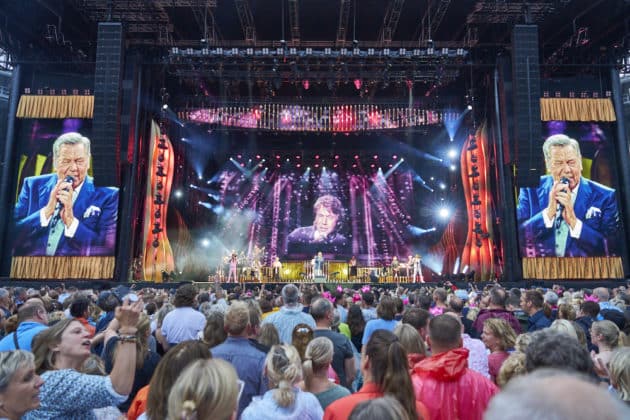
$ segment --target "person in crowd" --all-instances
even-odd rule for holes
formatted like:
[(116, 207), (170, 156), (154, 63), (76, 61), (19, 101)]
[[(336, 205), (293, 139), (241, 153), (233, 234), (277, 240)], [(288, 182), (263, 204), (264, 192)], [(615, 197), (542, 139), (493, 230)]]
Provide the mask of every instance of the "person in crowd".
[(496, 378), (496, 382), (499, 387), (503, 388), (507, 385), (509, 381), (518, 376), (527, 374), (526, 365), (526, 354), (515, 350), (503, 363)]
[(559, 369), (542, 369), (536, 372), (516, 378), (509, 383), (504, 390), (493, 398), (483, 420), (550, 420), (561, 419), (584, 420), (601, 419), (620, 420), (629, 418), (630, 411), (604, 389), (594, 384), (583, 376), (572, 372), (568, 372)]
[[(93, 339), (93, 352), (98, 355), (102, 354), (104, 348), (104, 344), (98, 341), (102, 338), (97, 335), (104, 331), (115, 317), (115, 308), (120, 304), (120, 300), (114, 292), (108, 291), (104, 291), (99, 294), (97, 301), (97, 305), (105, 314), (97, 321), (95, 331), (96, 335)], [(94, 342), (98, 342), (95, 346)]]
[(358, 352), (361, 352), (362, 346), (362, 340), (365, 328), (366, 323), (363, 317), (360, 305), (354, 304), (349, 307), (348, 313), (347, 322), (350, 329), (351, 337), (351, 341), (354, 346)]
[(204, 315), (194, 309), (196, 301), (197, 289), (191, 284), (186, 284), (179, 287), (176, 292), (173, 303), (176, 308), (167, 314), (162, 322), (161, 333), (164, 340), (163, 345), (166, 344), (165, 350), (183, 341), (197, 339), (199, 332), (204, 330), (206, 319)]
[(580, 304), (577, 314), (576, 322), (580, 325), (586, 336), (587, 345), (589, 350), (595, 350), (596, 348), (592, 343), (590, 330), (593, 322), (595, 322), (599, 313), (600, 308), (597, 302), (591, 301), (585, 301)]
[(521, 308), (526, 312), (529, 317), (528, 322), (528, 332), (536, 331), (551, 326), (551, 320), (544, 314), (543, 307), (543, 301), (544, 299), (542, 293), (536, 290), (526, 290), (524, 294), (521, 297)]
[(363, 387), (357, 392), (334, 402), (327, 407), (324, 413), (325, 420), (347, 419), (355, 407), (361, 402), (389, 395), (400, 402), (410, 419), (428, 419), (429, 415), (424, 404), (416, 400), (408, 370), (408, 362), (407, 355), (399, 340), (392, 332), (385, 330), (376, 330), (364, 347), (361, 360), (361, 370), (364, 381)]
[[(464, 326), (464, 333), (471, 337), (475, 338), (479, 338), (479, 335), (473, 326), (474, 322), (463, 315), (464, 301), (456, 295), (452, 295), (448, 301), (448, 311), (455, 313), (459, 316), (460, 321)], [(466, 293), (464, 290), (464, 294)]]
[(579, 342), (567, 334), (549, 329), (543, 329), (532, 334), (530, 342), (525, 350), (526, 358), (526, 369), (528, 373), (540, 368), (554, 368), (579, 372), (589, 375), (594, 375), (594, 367), (590, 356), (587, 350), (579, 344)]
[(170, 303), (164, 303), (162, 307), (158, 311), (155, 318), (155, 324), (154, 335), (156, 339), (157, 345), (157, 350), (158, 354), (163, 355), (168, 348), (168, 344), (165, 338), (162, 333), (162, 324), (164, 319), (168, 313), (169, 313), (176, 308)]
[(343, 221), (344, 209), (341, 202), (338, 198), (331, 195), (323, 195), (317, 199), (314, 205), (314, 220), (312, 226), (298, 227), (289, 234), (287, 239), (289, 252), (302, 252), (312, 250), (314, 245), (319, 250), (325, 252), (338, 253), (344, 249), (347, 244), (347, 240), (345, 236), (339, 232)]
[(361, 297), (361, 306), (363, 317), (366, 323), (371, 320), (377, 318), (376, 308), (374, 307), (375, 299), (374, 293), (369, 291), (365, 292), (362, 292)]
[(297, 350), (301, 360), (304, 360), (304, 355), (309, 342), (313, 339), (314, 335), (314, 330), (309, 326), (305, 324), (299, 324), (294, 327), (292, 334), (292, 344)]
[(480, 310), (475, 321), (474, 321), (473, 326), (479, 335), (481, 334), (486, 320), (492, 318), (497, 318), (506, 320), (512, 328), (516, 334), (521, 333), (521, 326), (514, 314), (506, 309), (506, 300), (508, 294), (505, 289), (499, 286), (493, 286), (489, 292), (489, 297), (488, 308)]
[(283, 287), (281, 292), (282, 300), (284, 304), (279, 311), (264, 318), (262, 325), (269, 323), (273, 324), (278, 331), (281, 341), (286, 344), (292, 344), (292, 334), (293, 330), (297, 324), (303, 323), (314, 329), (316, 325), (314, 320), (311, 315), (302, 312), (302, 307), (299, 302), (299, 289), (293, 284), (288, 284)]
[(559, 303), (558, 305), (558, 309), (557, 313), (558, 315), (558, 319), (564, 319), (569, 321), (573, 321), (576, 320), (577, 316), (575, 306), (569, 303)]
[(346, 336), (330, 329), (334, 318), (334, 309), (332, 304), (327, 298), (318, 298), (313, 303), (311, 309), (311, 314), (315, 320), (316, 326), (314, 333), (314, 337), (327, 337), (333, 344), (333, 354), (332, 367), (337, 375), (342, 386), (350, 389), (356, 373), (354, 354), (351, 342)]
[(574, 326), (570, 321), (563, 319), (555, 319), (549, 328), (556, 331), (562, 332), (567, 334), (579, 342), (579, 338)]
[(143, 307), (142, 299), (132, 303), (125, 301), (116, 311), (116, 318), (119, 324), (119, 345), (111, 374), (105, 377), (88, 375), (78, 373), (84, 361), (90, 356), (91, 342), (89, 333), (80, 322), (73, 319), (64, 320), (39, 333), (33, 342), (36, 370), (42, 377), (44, 384), (41, 389), (41, 407), (26, 414), (25, 419), (94, 419), (93, 409), (121, 404), (125, 401), (132, 389), (136, 362), (136, 326)]
[(485, 410), (490, 400), (498, 390), (495, 384), (479, 373), (468, 368), (468, 349), (462, 348), (461, 323), (454, 317), (444, 314), (430, 320), (429, 327), (428, 342), (431, 348), (432, 356), (423, 360), (415, 365), (411, 375), (415, 392), (416, 399), (424, 403), (429, 411), (431, 420), (447, 420), (459, 418), (464, 418), (473, 420), (482, 418)]
[(10, 295), (9, 291), (5, 288), (0, 288), (0, 337), (4, 336), (3, 335), (4, 325), (5, 320), (12, 315), (12, 309), (11, 311), (12, 304)]
[(381, 329), (393, 331), (396, 326), (399, 322), (394, 319), (396, 312), (396, 308), (394, 300), (389, 296), (382, 296), (376, 310), (378, 319), (373, 319), (367, 322), (365, 328), (362, 341), (362, 345), (366, 344), (374, 331)]
[(630, 407), (630, 347), (620, 347), (614, 351), (612, 356), (609, 361), (608, 365), (610, 384), (615, 389), (620, 400)]
[(70, 305), (69, 309), (71, 317), (72, 317), (79, 321), (90, 334), (93, 338), (96, 330), (95, 326), (90, 323), (88, 319), (89, 315), (91, 302), (86, 296), (80, 295), (74, 299)]
[(447, 294), (446, 289), (439, 287), (434, 290), (432, 295), (433, 301), (433, 305), (429, 311), (431, 315), (435, 316), (443, 314), (447, 307)]
[(324, 336), (313, 339), (307, 346), (304, 359), (302, 364), (304, 379), (304, 390), (313, 393), (324, 409), (334, 401), (351, 394), (346, 387), (336, 384), (329, 379), (328, 374), (329, 369), (333, 361), (334, 349), (333, 341)]
[(292, 345), (280, 345), (272, 347), (266, 358), (265, 367), (270, 389), (261, 397), (254, 398), (247, 408), (242, 412), (241, 420), (266, 420), (301, 419), (310, 420), (321, 419), (323, 412), (321, 405), (315, 396), (309, 392), (301, 391), (297, 385), (302, 379), (302, 368), (298, 352)]
[(619, 213), (614, 190), (608, 187), (582, 177), (582, 158), (578, 141), (563, 134), (556, 134), (547, 138), (543, 145), (543, 151), (547, 169), (550, 174), (542, 177), (539, 188), (520, 188), (517, 210), (520, 242), (522, 244), (521, 255), (530, 255), (524, 244), (535, 244), (535, 257), (585, 257), (614, 255), (617, 245), (615, 240), (619, 225)]
[(280, 338), (278, 332), (276, 328), (273, 324), (262, 324), (260, 330), (258, 337), (258, 342), (262, 345), (269, 348), (269, 349), (275, 345), (281, 344)]
[(544, 304), (543, 302), (543, 307), (546, 308), (546, 313), (547, 317), (553, 321), (557, 318), (557, 312), (558, 308), (557, 307), (559, 298), (557, 294), (552, 290), (548, 290), (543, 296)]
[(591, 327), (591, 338), (594, 345), (598, 347), (598, 352), (592, 351), (591, 355), (594, 364), (596, 368), (607, 366), (614, 350), (619, 346), (619, 342), (620, 330), (613, 322), (606, 320), (594, 322)]
[(425, 344), (417, 330), (409, 324), (399, 323), (395, 328), (393, 332), (395, 336), (399, 339), (400, 343), (407, 353), (409, 369), (412, 369), (415, 364), (424, 359), (427, 355)]
[(90, 150), (90, 140), (78, 133), (69, 132), (59, 136), (52, 145), (54, 173), (25, 178), (14, 211), (15, 230), (14, 255), (33, 256), (39, 255), (54, 256), (80, 256), (113, 255), (115, 247), (118, 200), (118, 188), (110, 187), (95, 187), (93, 180), (88, 174), (91, 159)]
[[(150, 336), (150, 323), (149, 318), (146, 314), (141, 314), (137, 325), (136, 340), (136, 358), (135, 373), (132, 390), (127, 401), (119, 405), (120, 410), (124, 412), (128, 410), (130, 404), (139, 390), (149, 384), (149, 383), (160, 360), (160, 356), (155, 352), (150, 350), (148, 341)], [(118, 321), (114, 318), (106, 330), (106, 339), (103, 357), (106, 372), (110, 374), (113, 368), (117, 353), (121, 344), (118, 334)]]
[(32, 342), (35, 336), (40, 332), (48, 328), (48, 314), (42, 303), (37, 302), (22, 305), (18, 311), (17, 319), (18, 323), (17, 330), (5, 336), (0, 342), (0, 351), (7, 351), (19, 349), (31, 352)]
[(193, 420), (202, 419), (231, 420), (235, 418), (239, 393), (238, 377), (232, 365), (222, 360), (214, 359), (198, 360), (190, 364), (179, 376), (174, 384), (168, 397), (168, 420)]
[[(468, 360), (468, 368), (481, 373), (485, 378), (490, 378), (488, 362), (488, 350), (482, 340), (476, 338), (472, 338), (462, 330), (462, 337), (463, 347), (469, 351)], [(464, 329), (460, 316), (453, 312), (447, 312), (444, 314), (453, 317), (459, 321)]]
[(226, 341), (211, 349), (213, 356), (225, 360), (233, 365), (240, 379), (245, 383), (238, 405), (238, 416), (247, 407), (255, 396), (264, 394), (268, 388), (263, 376), (264, 371), (266, 354), (254, 346), (248, 339), (251, 327), (249, 309), (245, 302), (235, 301), (228, 308), (224, 317), (224, 328), (228, 335)]
[(29, 411), (36, 409), (40, 406), (40, 388), (43, 384), (43, 379), (35, 372), (34, 355), (28, 351), (22, 350), (5, 350), (0, 353), (0, 418), (10, 420), (19, 420)]
[(224, 314), (220, 312), (212, 311), (206, 318), (206, 324), (204, 328), (203, 335), (203, 342), (207, 344), (209, 348), (214, 347), (222, 343), (226, 340), (227, 336), (224, 326)]
[(417, 330), (423, 340), (426, 342), (426, 339), (428, 331), (428, 325), (431, 314), (426, 309), (419, 308), (409, 307), (403, 314), (402, 323), (411, 325)]
[(198, 341), (186, 341), (179, 344), (168, 351), (160, 361), (149, 384), (140, 390), (131, 404), (127, 414), (127, 420), (166, 419), (168, 410), (167, 402), (170, 391), (174, 383), (183, 370), (193, 362), (197, 360), (203, 360), (212, 358), (208, 347), (202, 342)]
[(488, 359), (489, 374), (492, 381), (496, 383), (496, 378), (504, 361), (509, 357), (509, 350), (513, 349), (516, 339), (516, 334), (508, 322), (500, 318), (489, 318), (485, 321), (482, 333), (482, 340), (490, 352)]
[(613, 311), (622, 312), (619, 308), (610, 302), (610, 294), (609, 290), (605, 287), (598, 287), (593, 290), (593, 294), (597, 299), (600, 309), (600, 315), (598, 316), (598, 320), (605, 319), (601, 316), (601, 312), (605, 310), (609, 310)]
[(359, 403), (352, 411), (350, 414), (349, 420), (412, 420), (401, 404), (394, 398), (390, 396), (384, 396)]

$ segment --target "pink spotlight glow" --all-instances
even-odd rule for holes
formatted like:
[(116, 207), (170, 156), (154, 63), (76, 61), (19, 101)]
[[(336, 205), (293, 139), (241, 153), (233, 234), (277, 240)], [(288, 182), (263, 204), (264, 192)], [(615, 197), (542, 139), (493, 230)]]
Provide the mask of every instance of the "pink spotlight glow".
[(256, 155), (256, 159), (260, 159), (262, 157), (260, 155)]
[(275, 155), (276, 160), (277, 159), (280, 159), (280, 155)]
[(301, 166), (300, 162), (299, 164), (298, 162), (296, 165), (297, 168), (300, 168)]
[(320, 157), (320, 155), (315, 155), (315, 159), (319, 159)]
[(375, 159), (378, 159), (378, 155), (374, 155), (373, 158), (373, 159), (377, 160)]
[(337, 161), (339, 159), (339, 155), (335, 155), (334, 157)]
[(319, 168), (320, 165), (317, 163), (313, 166), (316, 168)]
[(306, 90), (308, 90), (310, 86), (309, 80), (308, 79), (304, 79), (302, 82), (303, 88)]
[(355, 155), (354, 158), (355, 159), (359, 159), (359, 155)]
[(353, 83), (354, 83), (355, 88), (358, 90), (360, 90), (362, 85), (362, 81), (361, 80), (357, 78), (358, 79), (355, 79)]

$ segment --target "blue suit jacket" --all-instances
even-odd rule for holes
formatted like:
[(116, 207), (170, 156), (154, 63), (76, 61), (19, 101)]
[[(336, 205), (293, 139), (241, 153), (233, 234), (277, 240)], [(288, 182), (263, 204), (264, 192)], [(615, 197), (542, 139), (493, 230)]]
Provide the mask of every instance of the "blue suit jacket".
[[(118, 205), (118, 189), (111, 187), (102, 187), (96, 188), (91, 177), (86, 178), (73, 206), (73, 213), (79, 224), (74, 236), (70, 238), (62, 235), (55, 254), (59, 256), (87, 256), (114, 255)], [(14, 212), (14, 217), (16, 232), (14, 239), (14, 255), (25, 256), (37, 256), (46, 255), (46, 245), (49, 234), (49, 227), (42, 227), (40, 221), (40, 211), (48, 202), (50, 194), (59, 179), (55, 173), (39, 176), (25, 178)]]
[[(568, 237), (564, 256), (574, 257), (601, 256), (617, 255), (615, 238), (619, 227), (619, 213), (614, 190), (593, 181), (581, 178), (577, 195), (574, 205), (574, 210), (577, 218), (582, 221), (583, 225), (580, 237), (576, 238)], [(517, 209), (521, 255), (541, 257), (546, 256), (555, 256), (555, 235), (554, 228), (545, 228), (542, 213), (548, 205), (549, 194), (553, 184), (552, 176), (542, 176), (540, 186), (536, 188), (521, 188)], [(530, 255), (533, 248), (535, 250), (534, 255)]]

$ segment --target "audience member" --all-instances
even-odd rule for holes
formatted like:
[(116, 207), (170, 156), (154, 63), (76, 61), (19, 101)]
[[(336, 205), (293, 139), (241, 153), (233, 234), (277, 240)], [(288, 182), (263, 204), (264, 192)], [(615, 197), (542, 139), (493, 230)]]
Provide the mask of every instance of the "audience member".
[(362, 340), (362, 345), (366, 344), (374, 331), (381, 330), (393, 331), (396, 326), (399, 322), (395, 320), (396, 308), (394, 300), (388, 296), (382, 296), (376, 310), (377, 312), (377, 318), (367, 321)]
[(566, 334), (549, 329), (543, 329), (532, 334), (530, 342), (525, 350), (526, 358), (526, 368), (528, 373), (540, 368), (554, 368), (579, 372), (586, 374), (594, 374), (593, 363), (589, 355), (587, 350), (580, 345), (577, 340)]
[(503, 363), (509, 356), (509, 351), (513, 349), (516, 339), (516, 334), (508, 322), (503, 319), (497, 318), (490, 318), (485, 321), (482, 334), (482, 340), (490, 352), (488, 359), (489, 374), (492, 381), (496, 383), (496, 378)]
[(283, 343), (288, 344), (292, 344), (292, 334), (293, 330), (297, 324), (303, 323), (314, 329), (315, 327), (315, 322), (311, 315), (304, 313), (299, 302), (299, 290), (294, 284), (288, 284), (283, 287), (281, 292), (283, 305), (278, 312), (269, 315), (262, 320), (262, 325), (269, 323), (273, 324), (276, 328)]
[(610, 382), (611, 386), (615, 389), (620, 400), (621, 400), (630, 408), (630, 347), (622, 347), (615, 350), (608, 364)]
[(528, 322), (528, 332), (536, 331), (551, 326), (551, 320), (544, 314), (543, 307), (543, 294), (536, 290), (528, 290), (523, 294), (521, 296), (521, 307), (529, 317)]
[(15, 331), (5, 336), (0, 342), (0, 351), (21, 350), (31, 351), (32, 343), (35, 336), (40, 332), (48, 328), (48, 314), (42, 303), (33, 302), (28, 304), (23, 305), (19, 308), (17, 317), (18, 325)]
[(359, 403), (352, 411), (348, 420), (413, 420), (404, 409), (402, 405), (394, 398), (390, 396), (384, 396)]
[(418, 332), (423, 340), (426, 342), (426, 340), (428, 329), (428, 323), (431, 315), (427, 310), (419, 308), (409, 307), (403, 314), (402, 323), (408, 324), (415, 328)]
[(393, 332), (400, 342), (407, 354), (409, 369), (412, 369), (415, 364), (427, 357), (427, 353), (425, 344), (417, 330), (409, 324), (399, 323), (395, 328)]
[(362, 346), (362, 340), (365, 328), (366, 323), (362, 313), (361, 306), (354, 304), (348, 310), (347, 322), (350, 329), (351, 335), (351, 341), (354, 346), (358, 352), (361, 352)]
[(163, 346), (165, 345), (165, 350), (179, 343), (184, 341), (197, 339), (199, 332), (204, 330), (206, 320), (205, 316), (193, 308), (196, 302), (196, 288), (191, 284), (186, 284), (179, 287), (176, 292), (173, 303), (176, 308), (164, 316), (161, 328), (161, 333), (164, 339)]
[(306, 349), (304, 360), (302, 364), (304, 377), (304, 390), (313, 393), (320, 403), (323, 409), (338, 399), (346, 396), (350, 394), (349, 390), (343, 386), (334, 384), (328, 377), (328, 370), (331, 366), (333, 360), (334, 350), (333, 342), (329, 338), (322, 336), (314, 339), (309, 343)]
[(0, 418), (11, 420), (19, 420), (29, 411), (36, 409), (40, 406), (40, 388), (43, 383), (43, 379), (35, 372), (34, 357), (29, 351), (21, 350), (6, 351), (0, 351)]
[(486, 320), (492, 318), (497, 318), (505, 320), (512, 327), (513, 331), (517, 334), (521, 332), (521, 327), (519, 321), (512, 312), (507, 310), (506, 307), (507, 294), (506, 290), (499, 286), (495, 286), (490, 289), (489, 294), (488, 309), (481, 309), (476, 319), (473, 324), (473, 326), (479, 335), (483, 332), (484, 326)]

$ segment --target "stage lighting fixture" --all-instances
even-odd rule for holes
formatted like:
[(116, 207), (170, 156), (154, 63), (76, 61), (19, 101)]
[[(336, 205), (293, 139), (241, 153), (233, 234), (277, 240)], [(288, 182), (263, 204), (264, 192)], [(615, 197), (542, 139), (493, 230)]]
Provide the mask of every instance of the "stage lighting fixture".
[(443, 207), (438, 210), (438, 216), (442, 219), (447, 219), (450, 215), (450, 210), (447, 208)]
[(304, 79), (302, 82), (302, 85), (305, 90), (308, 90), (310, 86), (309, 80), (308, 79)]
[(374, 155), (373, 158), (373, 159), (377, 160), (375, 159), (378, 159), (378, 155)]
[(439, 185), (440, 189), (444, 190), (446, 189), (446, 185), (444, 183), (440, 183)]
[(451, 165), (450, 164), (449, 169), (454, 172), (454, 170), (455, 172), (457, 168), (456, 165)]
[(457, 156), (457, 152), (454, 148), (450, 148), (448, 152), (448, 157), (451, 158), (455, 158)]
[(471, 151), (477, 149), (477, 147), (476, 142), (472, 141), (471, 142), (470, 144), (467, 148), (468, 151)]
[(297, 168), (300, 168), (301, 166), (300, 162), (299, 164), (298, 162), (296, 165)]
[(473, 182), (472, 189), (476, 191), (477, 191), (481, 188), (480, 187), (479, 183), (475, 182), (474, 184)]
[(354, 159), (359, 159), (359, 155), (354, 155)]
[(353, 82), (356, 89), (359, 90), (361, 89), (362, 83), (361, 79), (357, 79), (359, 78), (355, 79), (354, 80)]
[(467, 108), (469, 111), (473, 109), (472, 105), (468, 105)]
[(201, 245), (204, 247), (208, 247), (210, 245), (210, 241), (208, 239), (204, 239), (201, 241)]
[(161, 213), (160, 209), (157, 209), (154, 213), (154, 217), (157, 219), (161, 218)]
[(280, 159), (280, 155), (275, 155), (275, 158), (279, 160)]
[(315, 155), (315, 159), (318, 160), (320, 157), (320, 155)]
[(201, 175), (199, 175), (198, 178), (198, 180), (203, 180), (203, 176)]
[(256, 155), (256, 159), (260, 159), (261, 156), (260, 155)]
[(152, 242), (152, 245), (154, 248), (158, 248), (160, 244), (158, 240), (157, 239)]
[(183, 195), (182, 191), (181, 190), (177, 190), (174, 192), (174, 196), (177, 198), (181, 198)]
[(168, 105), (166, 104), (165, 103), (162, 107), (163, 110), (167, 110), (168, 109)]
[(158, 190), (162, 190), (163, 188), (163, 183), (160, 181), (158, 181), (156, 185), (156, 189)]
[(340, 158), (339, 155), (335, 155), (334, 158), (334, 159), (338, 160)]
[(160, 140), (157, 147), (160, 149), (167, 150), (168, 148), (168, 146), (161, 140)]

